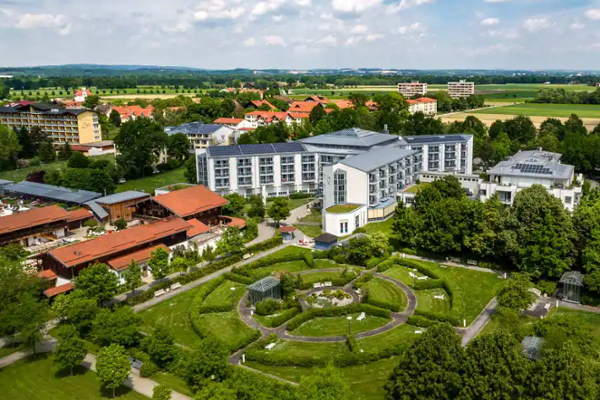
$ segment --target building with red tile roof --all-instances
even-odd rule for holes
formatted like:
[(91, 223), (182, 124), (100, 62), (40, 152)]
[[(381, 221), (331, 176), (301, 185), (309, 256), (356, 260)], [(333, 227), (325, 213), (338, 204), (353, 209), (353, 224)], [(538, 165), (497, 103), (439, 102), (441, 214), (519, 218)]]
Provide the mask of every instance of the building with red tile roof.
[(122, 271), (127, 270), (132, 261), (138, 264), (144, 264), (152, 257), (152, 253), (158, 249), (162, 249), (169, 253), (170, 253), (170, 249), (165, 245), (161, 243), (161, 244), (143, 249), (139, 251), (128, 254), (124, 256), (111, 259), (107, 261), (107, 265), (112, 269), (116, 271)]
[(188, 235), (189, 239), (194, 237), (210, 231), (210, 226), (209, 228), (206, 224), (194, 218), (187, 221), (193, 227), (188, 231)]
[(68, 282), (68, 283), (58, 286), (53, 287), (46, 290), (42, 293), (47, 297), (52, 298), (61, 294), (65, 294), (73, 290), (74, 289), (74, 285), (72, 282)]
[(318, 106), (322, 106), (323, 108), (323, 104), (318, 102), (298, 102), (298, 101), (291, 104), (289, 110), (288, 108), (288, 112), (297, 112), (310, 113), (314, 108)]
[(185, 242), (187, 238), (187, 232), (192, 226), (184, 220), (177, 217), (173, 217), (151, 223), (137, 226), (121, 231), (115, 232), (90, 240), (74, 244), (49, 251), (44, 259), (44, 265), (54, 270), (59, 276), (70, 277), (76, 276), (80, 270), (95, 262), (105, 263), (113, 259), (142, 250), (147, 247), (151, 247), (161, 244), (172, 246)]
[(225, 125), (229, 126), (234, 127), (244, 120), (245, 119), (239, 118), (218, 118), (212, 123), (216, 124)]
[(17, 242), (26, 247), (34, 245), (38, 237), (45, 236), (52, 236), (61, 237), (65, 235), (69, 222), (70, 214), (64, 209), (58, 206), (53, 205), (47, 207), (37, 208), (24, 212), (19, 212), (0, 218), (0, 245)]
[(277, 108), (274, 106), (269, 102), (265, 100), (252, 100), (247, 106), (247, 107), (252, 108), (259, 108), (265, 105), (269, 107), (271, 109), (269, 110), (274, 110)]
[(148, 107), (144, 108), (138, 105), (130, 105), (132, 106), (113, 107), (112, 109), (118, 112), (121, 118), (121, 122), (125, 122), (136, 119), (142, 117), (153, 118), (153, 113), (154, 109), (150, 104)]
[(437, 100), (435, 99), (424, 97), (414, 99), (407, 99), (406, 101), (409, 106), (409, 113), (413, 114), (417, 112), (421, 112), (427, 115), (433, 115), (437, 114)]
[(43, 270), (37, 273), (37, 277), (41, 278), (39, 279), (49, 280), (53, 280), (57, 279), (57, 275), (50, 269), (45, 269), (47, 270)]
[(306, 102), (312, 102), (326, 104), (330, 103), (330, 102), (327, 97), (323, 96), (313, 95), (308, 97), (303, 101)]
[(73, 101), (83, 103), (87, 98), (88, 97), (93, 95), (93, 93), (85, 88), (83, 88), (75, 92), (73, 96)]

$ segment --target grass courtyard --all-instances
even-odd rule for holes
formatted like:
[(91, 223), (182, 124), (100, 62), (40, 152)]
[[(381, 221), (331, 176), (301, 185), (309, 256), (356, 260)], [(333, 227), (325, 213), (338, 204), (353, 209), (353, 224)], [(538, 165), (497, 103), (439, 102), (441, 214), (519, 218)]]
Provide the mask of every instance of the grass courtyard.
[(294, 225), (301, 233), (298, 234), (302, 235), (303, 234), (311, 238), (315, 238), (323, 234), (323, 230), (322, 230), (321, 226), (313, 225), (294, 224)]
[[(346, 316), (323, 318), (315, 318), (306, 322), (297, 329), (293, 331), (293, 334), (299, 336), (319, 337), (336, 336), (342, 336), (348, 334), (348, 321)], [(372, 330), (384, 326), (391, 321), (389, 319), (368, 315), (360, 321), (357, 320), (360, 314), (356, 313), (351, 315), (350, 328), (351, 334), (355, 334)]]
[[(15, 363), (0, 370), (0, 399), (13, 400), (70, 400), (74, 399), (81, 400), (95, 400), (112, 398), (112, 390), (102, 390), (94, 372), (81, 367), (76, 369), (74, 376), (70, 376), (68, 372), (58, 372), (49, 355), (38, 355)], [(123, 386), (117, 390), (118, 398), (122, 400), (144, 400), (148, 398)]]
[(375, 302), (375, 304), (388, 304), (397, 307), (391, 311), (399, 312), (405, 310), (407, 305), (407, 298), (404, 292), (394, 284), (381, 278), (376, 277), (364, 285), (364, 288), (368, 289), (369, 296), (369, 300)]
[(157, 174), (143, 178), (128, 181), (118, 185), (115, 191), (117, 193), (132, 190), (145, 192), (150, 194), (154, 194), (155, 189), (171, 184), (188, 182), (185, 177), (185, 167), (181, 167), (176, 169), (162, 173)]

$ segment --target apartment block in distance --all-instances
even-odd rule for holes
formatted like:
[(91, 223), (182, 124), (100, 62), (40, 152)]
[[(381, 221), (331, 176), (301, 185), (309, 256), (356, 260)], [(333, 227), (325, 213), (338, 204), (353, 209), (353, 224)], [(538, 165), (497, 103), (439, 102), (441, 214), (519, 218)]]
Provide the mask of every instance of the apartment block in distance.
[(12, 107), (0, 107), (0, 123), (8, 126), (14, 128), (24, 127), (30, 129), (34, 127), (38, 127), (47, 134), (55, 146), (61, 146), (67, 143), (74, 145), (97, 142), (102, 140), (101, 129), (99, 123), (97, 113), (86, 109), (61, 108), (52, 104), (28, 104), (26, 105), (19, 105)]
[(457, 82), (448, 82), (448, 93), (450, 97), (455, 98), (468, 97), (475, 94), (475, 86), (474, 82), (466, 82), (465, 80), (461, 80)]
[(424, 96), (427, 92), (427, 83), (422, 83), (418, 82), (402, 83), (398, 83), (398, 89), (399, 93), (403, 95), (406, 98), (418, 95)]

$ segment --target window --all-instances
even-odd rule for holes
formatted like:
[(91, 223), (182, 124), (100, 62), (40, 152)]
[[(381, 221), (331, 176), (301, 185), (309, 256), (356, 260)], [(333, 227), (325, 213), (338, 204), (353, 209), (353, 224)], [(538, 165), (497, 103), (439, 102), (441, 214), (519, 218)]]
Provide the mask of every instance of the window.
[(565, 199), (565, 204), (571, 204), (572, 201), (572, 197), (570, 196), (566, 196)]
[(334, 204), (346, 204), (346, 171), (339, 170), (334, 173)]
[(360, 227), (360, 217), (361, 216), (357, 215), (355, 217), (355, 226), (356, 228)]
[(315, 173), (313, 172), (304, 172), (302, 175), (302, 180), (305, 181), (314, 181), (315, 179)]
[(229, 178), (218, 178), (216, 179), (215, 180), (215, 184), (216, 188), (224, 188), (229, 187)]
[(302, 158), (302, 162), (305, 163), (314, 163), (315, 161), (315, 156), (313, 155), (303, 155)]
[(259, 165), (264, 166), (269, 165), (273, 165), (273, 157), (263, 157), (259, 159)]
[(243, 176), (238, 176), (238, 185), (241, 186), (251, 186), (252, 184), (252, 177), (250, 176), (245, 177)]
[(348, 222), (346, 221), (342, 221), (340, 224), (340, 233), (343, 234), (348, 233)]
[(283, 157), (282, 155), (281, 160), (281, 164), (294, 164), (294, 156), (287, 156)]

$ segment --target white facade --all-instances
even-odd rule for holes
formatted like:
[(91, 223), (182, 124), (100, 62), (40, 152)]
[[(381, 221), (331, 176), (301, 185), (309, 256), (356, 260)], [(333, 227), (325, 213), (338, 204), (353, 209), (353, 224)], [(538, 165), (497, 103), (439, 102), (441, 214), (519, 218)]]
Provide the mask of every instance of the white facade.
[(411, 149), (418, 150), (422, 153), (423, 159), (422, 172), (438, 172), (467, 174), (472, 174), (473, 166), (473, 137), (470, 135), (443, 135), (438, 137), (424, 136), (404, 137)]
[(367, 205), (363, 205), (350, 212), (346, 213), (331, 213), (324, 209), (322, 215), (322, 221), (323, 231), (340, 237), (352, 234), (356, 229), (365, 225), (368, 223)]
[(80, 90), (79, 90), (74, 94), (73, 99), (74, 102), (84, 102), (87, 98), (87, 97), (93, 93), (89, 92), (85, 87)]
[(426, 98), (420, 98), (415, 100), (406, 100), (409, 106), (408, 110), (411, 115), (420, 112), (424, 113), (426, 115), (437, 115), (437, 100)]
[(425, 95), (427, 92), (427, 83), (413, 82), (408, 83), (398, 83), (398, 92), (405, 97), (411, 97), (417, 95)]
[(461, 80), (458, 82), (448, 82), (448, 93), (450, 97), (455, 98), (468, 97), (475, 94), (475, 86), (474, 82), (466, 82), (465, 80)]

